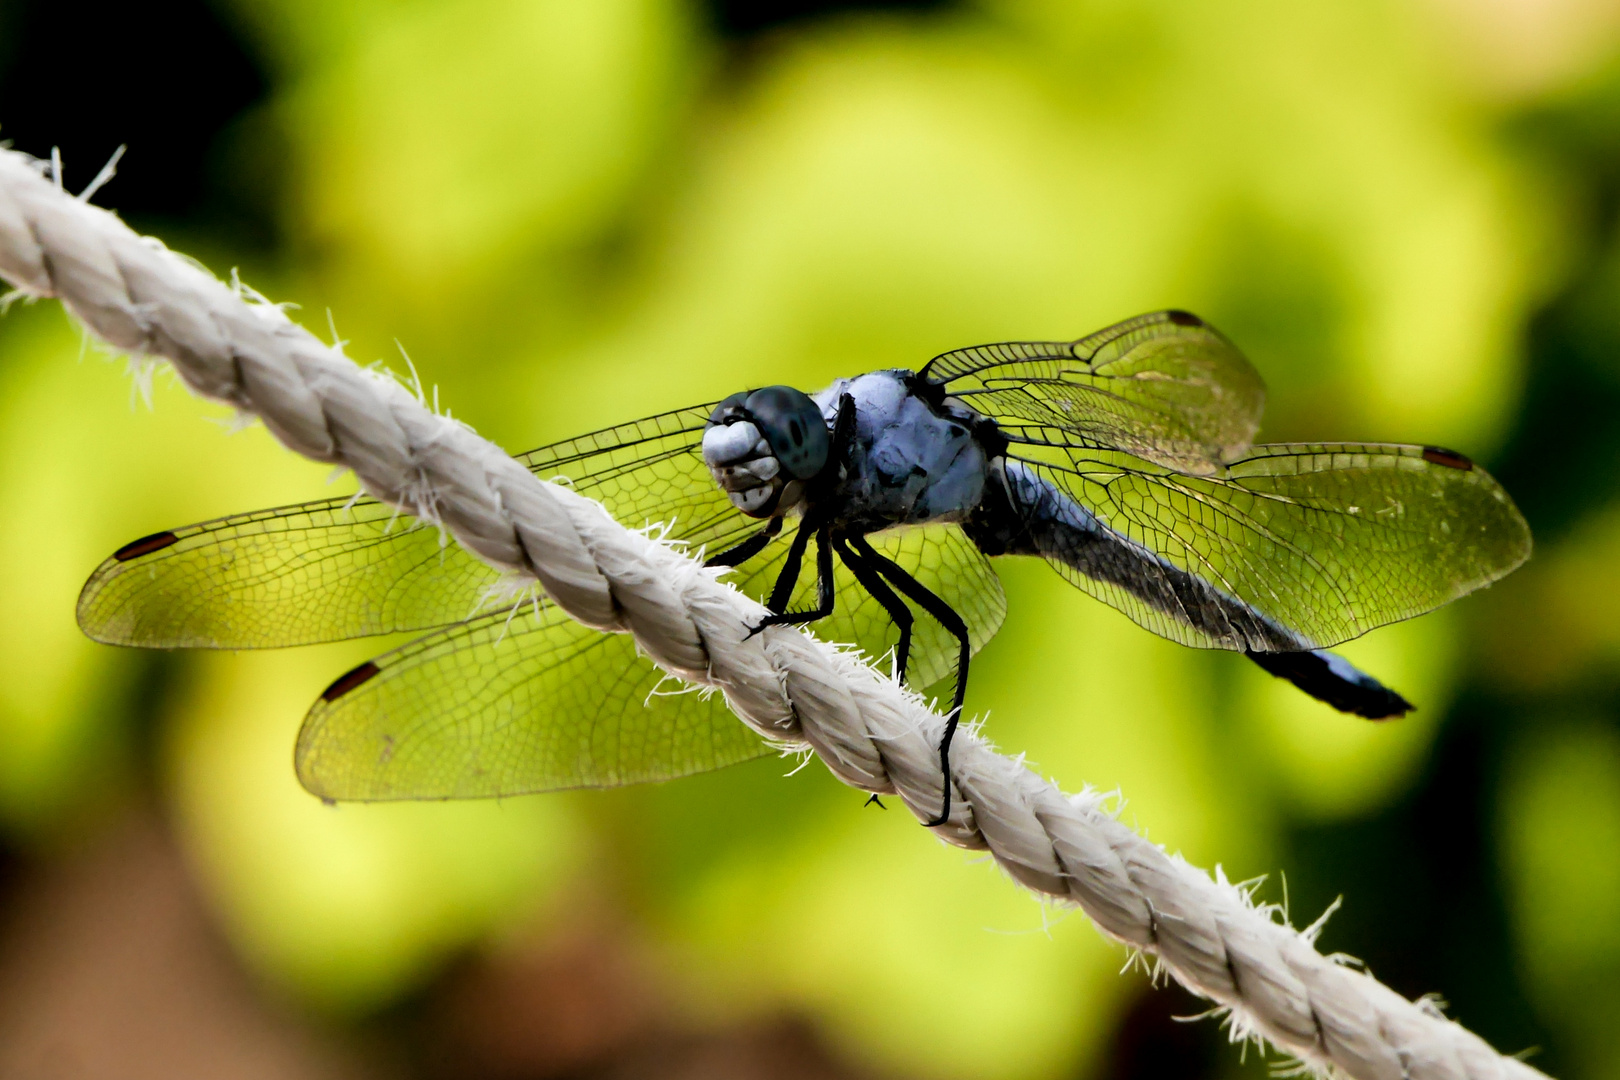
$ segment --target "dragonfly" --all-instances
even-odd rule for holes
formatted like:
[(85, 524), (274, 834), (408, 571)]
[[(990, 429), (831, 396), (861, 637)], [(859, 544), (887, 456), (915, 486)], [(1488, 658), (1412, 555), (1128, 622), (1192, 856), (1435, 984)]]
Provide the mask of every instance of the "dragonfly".
[[(1467, 456), (1438, 446), (1346, 443), (1254, 444), (1266, 395), (1260, 375), (1228, 339), (1193, 313), (1171, 309), (1138, 316), (1078, 340), (995, 343), (946, 352), (917, 370), (888, 369), (840, 379), (816, 394), (773, 385), (554, 443), (518, 456), (531, 471), (597, 498), (623, 525), (661, 528), (767, 609), (758, 625), (813, 624), (817, 634), (891, 659), (895, 677), (951, 696), (939, 754), (944, 777), (971, 661), (1003, 624), (1007, 603), (991, 558), (1034, 557), (1147, 630), (1186, 646), (1235, 652), (1336, 709), (1375, 720), (1403, 715), (1412, 704), (1329, 649), (1377, 627), (1424, 613), (1503, 577), (1530, 555), (1530, 530), (1506, 491)], [(311, 707), (298, 736), (294, 763), (303, 786), (326, 800), (450, 799), (667, 780), (752, 759), (777, 749), (733, 719), (719, 696), (673, 691), (627, 636), (582, 628), (539, 595), (513, 596), (499, 572), (392, 507), (366, 498), (337, 498), (216, 519), (139, 538), (117, 550), (90, 576), (77, 605), (80, 627), (99, 642), (155, 648), (259, 649), (405, 632), (423, 635), (340, 676)], [(928, 825), (949, 817), (948, 781), (941, 809)]]

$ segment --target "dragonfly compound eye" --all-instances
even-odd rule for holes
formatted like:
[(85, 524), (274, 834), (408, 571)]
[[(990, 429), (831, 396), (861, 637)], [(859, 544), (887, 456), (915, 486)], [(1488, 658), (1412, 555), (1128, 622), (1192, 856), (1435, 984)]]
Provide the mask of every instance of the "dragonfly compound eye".
[(770, 386), (754, 392), (747, 397), (746, 409), (780, 462), (783, 472), (795, 479), (808, 480), (820, 473), (829, 458), (830, 438), (826, 423), (819, 406), (803, 392), (786, 386)]

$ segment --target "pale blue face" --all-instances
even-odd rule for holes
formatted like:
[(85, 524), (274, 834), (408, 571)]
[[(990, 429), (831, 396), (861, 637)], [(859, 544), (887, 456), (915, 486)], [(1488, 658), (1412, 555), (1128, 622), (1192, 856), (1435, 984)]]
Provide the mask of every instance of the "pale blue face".
[(735, 507), (750, 516), (765, 518), (794, 507), (804, 483), (818, 476), (828, 464), (830, 431), (816, 403), (802, 392), (787, 386), (774, 386), (733, 394), (715, 407), (703, 440), (703, 456), (716, 481)]

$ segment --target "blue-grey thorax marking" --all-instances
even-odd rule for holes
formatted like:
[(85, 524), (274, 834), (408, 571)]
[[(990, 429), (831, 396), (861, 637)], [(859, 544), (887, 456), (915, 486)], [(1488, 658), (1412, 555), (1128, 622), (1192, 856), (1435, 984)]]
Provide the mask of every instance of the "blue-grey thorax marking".
[(900, 525), (962, 520), (981, 502), (989, 463), (984, 450), (971, 431), (979, 417), (969, 409), (949, 402), (937, 407), (913, 394), (907, 384), (913, 373), (900, 370), (885, 370), (839, 380), (813, 397), (831, 426), (836, 418), (842, 396), (848, 395), (855, 401), (855, 430), (845, 475), (829, 501), (835, 509), (833, 524), (864, 533)]

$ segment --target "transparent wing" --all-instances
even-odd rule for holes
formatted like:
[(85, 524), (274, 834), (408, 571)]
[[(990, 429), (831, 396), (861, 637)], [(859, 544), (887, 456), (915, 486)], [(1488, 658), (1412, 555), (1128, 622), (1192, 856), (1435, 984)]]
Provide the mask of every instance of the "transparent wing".
[(1459, 454), (1430, 447), (1394, 445), (1292, 444), (1258, 446), (1215, 476), (1189, 476), (1113, 453), (1067, 454), (1065, 460), (1023, 461), (1030, 474), (1069, 500), (1069, 510), (1042, 510), (1047, 517), (1068, 515), (1085, 528), (1048, 531), (1044, 554), (1069, 580), (1154, 632), (1187, 645), (1273, 652), (1332, 646), (1379, 626), (1427, 612), (1504, 576), (1527, 559), (1532, 544), (1527, 524), (1498, 482)]
[[(630, 638), (583, 629), (543, 602), (471, 617), (488, 600), (499, 575), (429, 528), (410, 528), (375, 501), (329, 501), (218, 520), (135, 541), (102, 565), (81, 596), (80, 621), (95, 637), (124, 643), (168, 646), (263, 647), (453, 624), (363, 666), (338, 681), (311, 713), (298, 743), (298, 772), (309, 790), (330, 798), (375, 799), (472, 797), (666, 779), (717, 768), (769, 752), (765, 744), (731, 716), (720, 697), (654, 693), (662, 675), (636, 653)], [(699, 406), (546, 447), (521, 458), (539, 476), (567, 478), (577, 489), (602, 500), (618, 520), (634, 526), (667, 522), (671, 537), (718, 553), (762, 526), (733, 509), (702, 463), (699, 436), (713, 406)], [(875, 544), (964, 614), (975, 649), (996, 633), (1005, 610), (1000, 584), (983, 555), (952, 525), (874, 536)], [(816, 631), (881, 657), (899, 635), (886, 613), (838, 566), (838, 611)], [(921, 689), (954, 673), (956, 646), (940, 626), (919, 614), (909, 668), (912, 683)], [(781, 537), (734, 575), (743, 590), (760, 600), (771, 592), (790, 543)], [(800, 604), (814, 587), (813, 564), (801, 574)]]
[[(78, 607), (79, 624), (90, 637), (109, 643), (154, 647), (256, 648), (288, 646), (441, 626), (505, 604), (497, 600), (500, 575), (438, 532), (369, 499), (321, 501), (213, 520), (134, 541), (103, 562), (83, 588)], [(602, 500), (626, 524), (672, 523), (672, 537), (719, 550), (747, 533), (753, 524), (732, 508), (704, 468), (698, 447), (712, 403), (676, 411), (544, 447), (518, 458), (543, 478), (566, 477), (580, 490)]]
[[(101, 564), (80, 595), (80, 625), (97, 640), (126, 645), (231, 648), (277, 647), (444, 626), (511, 603), (499, 598), (500, 575), (442, 535), (370, 499), (330, 500), (218, 519), (135, 541)], [(616, 519), (630, 526), (668, 525), (670, 538), (714, 554), (736, 544), (762, 526), (736, 511), (713, 481), (701, 457), (701, 433), (714, 406), (708, 403), (600, 431), (522, 454), (518, 459), (542, 478), (565, 478), (579, 491), (602, 500)], [(949, 601), (967, 620), (977, 649), (997, 631), (1005, 611), (999, 582), (981, 553), (954, 527), (940, 526), (875, 535), (872, 542)], [(837, 614), (816, 629), (830, 639), (856, 643), (875, 658), (895, 643), (899, 631), (839, 564)], [(910, 667), (913, 684), (924, 688), (954, 669), (956, 648), (936, 622), (920, 616), (915, 631)], [(758, 600), (769, 596), (790, 545), (786, 534), (733, 575), (740, 588)], [(808, 607), (815, 571), (808, 564), (800, 580), (799, 604)]]
[(366, 498), (352, 503), (338, 499), (217, 519), (134, 541), (101, 564), (81, 592), (77, 610), (80, 626), (92, 639), (113, 644), (166, 648), (253, 648), (297, 645), (441, 625), (473, 616), (499, 580), (498, 573), (431, 528)]
[(1186, 312), (1166, 311), (1141, 315), (1074, 342), (1020, 342), (985, 345), (945, 353), (931, 361), (921, 373), (996, 422), (1011, 441), (1091, 449), (1117, 449), (1185, 474), (1208, 475), (1244, 454), (1258, 429), (1266, 391), (1259, 375), (1233, 344), (1198, 318)]
[(603, 787), (669, 779), (715, 769), (769, 753), (771, 747), (730, 714), (722, 697), (688, 692), (637, 654), (631, 637), (583, 628), (543, 601), (506, 613), (494, 613), (433, 633), (359, 667), (334, 683), (306, 717), (296, 748), (297, 775), (307, 790), (323, 798), (362, 801), (490, 797), (578, 787)]
[[(348, 800), (485, 797), (577, 787), (601, 787), (668, 779), (714, 769), (769, 752), (769, 747), (730, 714), (721, 698), (685, 692), (637, 654), (629, 637), (584, 629), (543, 601), (440, 630), (364, 665), (335, 682), (306, 718), (297, 749), (297, 771), (306, 788), (323, 797)], [(975, 651), (997, 631), (1006, 609), (1000, 583), (982, 553), (954, 526), (929, 526), (872, 538), (875, 544), (963, 613)], [(813, 629), (824, 637), (858, 644), (872, 657), (882, 656), (898, 634), (886, 612), (839, 567), (837, 612)], [(921, 616), (915, 626), (910, 678), (921, 689), (954, 674), (956, 643), (934, 621)], [(787, 553), (787, 542), (781, 539), (736, 573), (743, 590), (757, 597), (770, 592)], [(808, 604), (814, 589), (814, 568), (807, 566), (796, 600)]]

